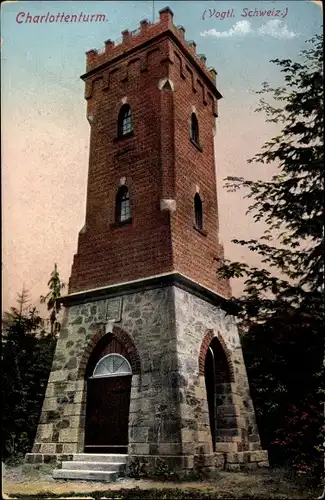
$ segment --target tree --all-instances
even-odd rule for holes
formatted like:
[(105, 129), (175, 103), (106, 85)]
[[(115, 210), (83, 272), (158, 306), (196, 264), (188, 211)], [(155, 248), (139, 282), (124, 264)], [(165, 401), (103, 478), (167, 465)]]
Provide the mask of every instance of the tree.
[(22, 293), (18, 295), (18, 307), (12, 307), (10, 312), (6, 313), (3, 326), (2, 371), (1, 398), (2, 402), (2, 455), (4, 459), (16, 459), (23, 456), (26, 452), (30, 451), (35, 435), (52, 362), (56, 341), (52, 335), (48, 335), (43, 329), (43, 321), (34, 307), (26, 307), (28, 294), (24, 288)]
[(61, 306), (57, 299), (61, 298), (61, 290), (65, 288), (65, 284), (61, 282), (58, 270), (57, 269), (57, 265), (55, 262), (54, 268), (51, 274), (50, 280), (48, 282), (48, 286), (50, 290), (47, 295), (40, 297), (40, 301), (47, 304), (47, 310), (51, 311), (50, 315), (51, 333), (53, 334), (57, 316), (61, 309)]
[(2, 362), (3, 372), (1, 389), (2, 409), (2, 455), (5, 460), (15, 460), (23, 457), (25, 453), (30, 451), (35, 437), (36, 432), (56, 344), (56, 339), (54, 327), (60, 307), (57, 302), (64, 284), (62, 284), (55, 264), (54, 269), (48, 283), (50, 290), (48, 294), (42, 297), (42, 302), (46, 302), (48, 308), (51, 312), (51, 333), (44, 331), (44, 322), (35, 309), (29, 305), (28, 293), (24, 286), (17, 299), (18, 307), (12, 307), (3, 315), (2, 328), (3, 347), (2, 352)]
[[(323, 442), (320, 433), (323, 417), (322, 407), (324, 304), (323, 298), (324, 286), (324, 155), (323, 136), (324, 132), (323, 111), (323, 35), (317, 35), (308, 41), (310, 48), (301, 52), (299, 62), (275, 59), (270, 62), (277, 64), (284, 76), (284, 85), (273, 89), (266, 81), (258, 94), (262, 95), (257, 112), (265, 112), (267, 122), (278, 123), (281, 133), (264, 144), (260, 152), (247, 162), (259, 165), (277, 164), (277, 173), (268, 181), (254, 181), (236, 177), (227, 177), (227, 190), (246, 189), (246, 198), (252, 200), (248, 210), (255, 221), (264, 221), (267, 228), (258, 240), (232, 240), (237, 244), (245, 246), (260, 256), (261, 262), (268, 268), (250, 267), (243, 263), (227, 261), (219, 266), (220, 276), (231, 278), (241, 277), (246, 280), (242, 297), (233, 299), (241, 324), (243, 348), (264, 444), (272, 449), (274, 463), (289, 461), (302, 470), (309, 465), (314, 466), (313, 460), (314, 446)], [(271, 96), (271, 102), (266, 100), (265, 96)]]
[(25, 289), (24, 283), (23, 285), (21, 293), (17, 293), (17, 301), (18, 307), (11, 307), (9, 311), (5, 311), (2, 320), (2, 330), (4, 330), (4, 327), (7, 327), (15, 321), (19, 321), (22, 317), (24, 312), (28, 309), (28, 290)]

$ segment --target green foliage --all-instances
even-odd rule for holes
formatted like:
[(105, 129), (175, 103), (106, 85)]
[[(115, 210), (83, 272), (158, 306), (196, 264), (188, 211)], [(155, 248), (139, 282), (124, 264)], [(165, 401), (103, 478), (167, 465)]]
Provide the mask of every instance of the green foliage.
[(136, 459), (131, 460), (128, 466), (127, 475), (127, 476), (131, 478), (138, 479), (147, 478), (149, 475), (148, 466), (148, 462), (144, 459), (134, 458)]
[(148, 478), (160, 480), (175, 480), (179, 477), (173, 472), (162, 458), (158, 458), (156, 462), (155, 467), (150, 467), (148, 463), (145, 459), (140, 459), (137, 457), (129, 462), (127, 473), (127, 476), (134, 479), (141, 479)]
[[(226, 179), (229, 191), (244, 189), (251, 203), (247, 211), (256, 222), (263, 221), (267, 227), (259, 239), (233, 241), (256, 253), (267, 268), (250, 267), (246, 264), (226, 261), (220, 268), (220, 276), (245, 279), (243, 296), (233, 300), (241, 323), (243, 349), (263, 444), (270, 449), (270, 457), (274, 464), (289, 462), (301, 473), (316, 471), (322, 450), (323, 392), (319, 389), (323, 387), (324, 315), (324, 155), (323, 136), (324, 132), (323, 73), (323, 35), (317, 35), (309, 41), (311, 48), (302, 51), (299, 63), (288, 60), (273, 60), (285, 77), (283, 86), (275, 89), (266, 82), (258, 94), (262, 95), (257, 112), (265, 112), (267, 122), (277, 123), (281, 132), (264, 144), (261, 151), (247, 162), (267, 168), (268, 164), (277, 165), (277, 173), (267, 181), (255, 181), (232, 177)], [(271, 102), (266, 101), (265, 96), (270, 96)]]
[(60, 302), (58, 300), (61, 296), (61, 290), (65, 288), (65, 284), (61, 282), (61, 280), (57, 269), (57, 265), (55, 262), (54, 268), (51, 274), (50, 280), (48, 282), (48, 286), (50, 290), (47, 295), (43, 296), (43, 294), (40, 298), (41, 303), (47, 303), (47, 309), (52, 312), (50, 314), (51, 332), (53, 333), (55, 323), (57, 318), (57, 314), (60, 312), (61, 308)]
[[(252, 325), (247, 334), (242, 336), (242, 343), (249, 376), (251, 392), (254, 402), (263, 445), (269, 449), (270, 459), (273, 464), (291, 463), (301, 475), (317, 470), (322, 451), (321, 427), (323, 420), (321, 397), (317, 389), (323, 384), (323, 373), (315, 370), (323, 363), (323, 351), (321, 347), (321, 337), (322, 325), (312, 324), (294, 310), (291, 315), (288, 311), (278, 311), (265, 323)], [(312, 446), (319, 446), (318, 453)]]
[[(224, 492), (202, 491), (200, 489), (168, 488), (151, 488), (145, 489), (135, 488), (123, 489), (117, 490), (111, 489), (91, 492), (91, 499), (98, 500), (105, 498), (120, 500), (182, 500), (209, 500), (232, 499), (238, 500), (242, 499), (249, 500), (297, 500), (296, 496), (281, 494), (273, 494), (266, 491), (262, 493), (254, 494), (239, 494), (230, 493), (226, 488)], [(56, 494), (48, 492), (40, 492), (37, 496), (29, 494), (19, 494), (9, 495), (9, 498), (36, 500), (43, 498), (54, 499), (71, 498), (76, 497), (80, 498), (84, 497), (89, 498), (90, 494), (77, 492), (61, 493)], [(297, 498), (308, 498), (308, 496), (300, 496)]]
[(156, 461), (155, 467), (151, 473), (151, 477), (163, 480), (176, 480), (177, 476), (174, 471), (172, 471), (168, 465), (162, 458), (158, 458)]
[[(236, 498), (230, 495), (230, 497), (218, 496), (211, 497), (209, 493), (202, 492), (198, 490), (185, 491), (182, 489), (173, 488), (173, 489), (168, 488), (160, 489), (153, 488), (147, 489), (142, 489), (138, 488), (102, 491), (93, 491), (91, 494), (91, 498), (100, 500), (105, 497), (106, 498), (120, 500), (140, 500), (144, 499), (149, 500), (186, 499), (200, 500), (214, 498)], [(72, 492), (68, 494), (55, 494), (44, 492), (36, 496), (34, 495), (23, 495), (15, 494), (15, 498), (27, 498), (31, 499), (50, 498), (63, 498), (67, 497), (71, 498), (75, 497), (89, 497), (89, 493), (78, 493)], [(243, 497), (246, 498), (254, 498), (252, 497)]]
[(2, 335), (2, 382), (1, 387), (2, 409), (2, 455), (3, 459), (13, 463), (22, 459), (26, 452), (30, 451), (35, 435), (52, 361), (56, 341), (51, 335), (47, 335), (42, 328), (43, 321), (34, 308), (29, 308), (24, 307), (28, 293), (24, 290), (18, 299), (19, 308), (11, 308), (10, 312), (4, 315)]

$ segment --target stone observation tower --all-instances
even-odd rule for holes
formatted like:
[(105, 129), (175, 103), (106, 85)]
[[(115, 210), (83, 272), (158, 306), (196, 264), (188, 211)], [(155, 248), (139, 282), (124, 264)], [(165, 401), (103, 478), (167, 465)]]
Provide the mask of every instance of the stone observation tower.
[(137, 458), (154, 468), (158, 458), (174, 471), (191, 470), (199, 463), (210, 470), (215, 468), (233, 470), (267, 465), (267, 452), (261, 449), (238, 332), (234, 318), (227, 313), (227, 304), (231, 294), (229, 283), (217, 277), (217, 258), (223, 258), (223, 248), (219, 241), (214, 142), (217, 101), (222, 97), (216, 86), (216, 70), (207, 67), (205, 55), (197, 54), (195, 41), (186, 41), (184, 28), (173, 25), (173, 14), (168, 7), (160, 11), (159, 21), (153, 25), (144, 19), (136, 31), (124, 31), (122, 43), (116, 44), (108, 40), (102, 53), (92, 50), (87, 53), (87, 67), (84, 75), (87, 118), (90, 125), (90, 153), (85, 224), (79, 233), (77, 253), (74, 257), (68, 295), (62, 298), (65, 312), (33, 449), (26, 459), (31, 462), (63, 461), (62, 469), (55, 471), (55, 477), (96, 478), (113, 478)]

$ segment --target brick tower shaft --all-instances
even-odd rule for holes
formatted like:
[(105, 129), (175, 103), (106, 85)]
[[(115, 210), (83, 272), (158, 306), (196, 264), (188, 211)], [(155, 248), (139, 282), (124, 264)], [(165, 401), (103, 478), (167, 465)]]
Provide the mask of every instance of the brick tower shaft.
[[(153, 25), (144, 20), (135, 32), (123, 31), (123, 42), (117, 45), (107, 40), (103, 53), (93, 51), (87, 52), (87, 71), (82, 77), (86, 84), (87, 115), (91, 128), (86, 217), (85, 225), (79, 234), (78, 250), (74, 260), (70, 282), (70, 293), (136, 280), (172, 272), (179, 273), (225, 297), (230, 296), (229, 282), (216, 277), (217, 258), (223, 258), (223, 250), (218, 239), (218, 214), (214, 152), (215, 118), (217, 114), (217, 101), (221, 96), (216, 87), (216, 72), (206, 67), (204, 55), (197, 55), (195, 43), (184, 41), (185, 28), (173, 26), (173, 13), (167, 8), (160, 12), (160, 21)], [(117, 194), (122, 185), (126, 187), (129, 199), (129, 219), (119, 220)], [(124, 106), (130, 109), (129, 129), (124, 133), (119, 130), (119, 115)]]

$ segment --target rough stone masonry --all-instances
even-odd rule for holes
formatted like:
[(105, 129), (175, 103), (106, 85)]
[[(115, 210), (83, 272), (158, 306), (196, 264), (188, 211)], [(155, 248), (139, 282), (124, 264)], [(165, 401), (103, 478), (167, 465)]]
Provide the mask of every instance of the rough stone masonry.
[[(66, 309), (65, 325), (59, 338), (33, 451), (27, 457), (28, 461), (45, 462), (65, 459), (74, 453), (83, 452), (85, 415), (86, 383), (84, 376), (87, 359), (98, 340), (106, 335), (105, 331), (107, 304), (121, 306), (121, 319), (113, 325), (113, 335), (128, 344), (135, 374), (132, 379), (129, 425), (129, 461), (134, 457), (141, 457), (153, 462), (159, 457), (164, 457), (172, 469), (192, 469), (198, 459), (204, 457), (204, 467), (232, 470), (268, 466), (267, 452), (261, 449), (237, 329), (233, 319), (220, 308), (177, 286), (166, 286), (72, 306)], [(215, 454), (212, 449), (202, 355), (214, 337), (218, 338), (226, 350), (228, 361), (232, 369), (232, 380), (219, 396), (222, 400), (218, 408), (218, 419), (223, 431), (217, 440)]]

